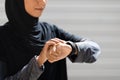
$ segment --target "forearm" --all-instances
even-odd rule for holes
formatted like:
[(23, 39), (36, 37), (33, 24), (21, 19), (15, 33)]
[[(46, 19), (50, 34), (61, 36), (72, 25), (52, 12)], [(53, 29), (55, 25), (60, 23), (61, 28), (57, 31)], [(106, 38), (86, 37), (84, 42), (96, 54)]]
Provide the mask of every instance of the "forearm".
[(55, 30), (58, 38), (62, 39), (66, 41), (71, 41), (71, 44), (68, 44), (72, 46), (72, 51), (69, 56), (68, 56), (71, 61), (74, 62), (84, 62), (91, 63), (96, 61), (97, 57), (100, 53), (100, 48), (98, 44), (94, 42), (83, 37), (77, 36), (67, 32), (61, 29), (54, 25)]
[(89, 40), (85, 40), (87, 41), (72, 43), (74, 42), (70, 42), (73, 44), (71, 45), (73, 48), (72, 52), (69, 56), (70, 60), (73, 62), (82, 62), (91, 63), (96, 61), (98, 57), (98, 56), (100, 53), (100, 48), (97, 43), (94, 42)]
[(43, 69), (40, 68), (37, 61), (36, 60), (35, 56), (34, 58), (32, 58), (30, 62), (25, 66), (21, 69), (23, 70), (21, 70), (17, 73), (14, 75), (7, 77), (4, 78), (6, 79), (0, 79), (3, 80), (37, 80), (42, 73), (43, 73)]

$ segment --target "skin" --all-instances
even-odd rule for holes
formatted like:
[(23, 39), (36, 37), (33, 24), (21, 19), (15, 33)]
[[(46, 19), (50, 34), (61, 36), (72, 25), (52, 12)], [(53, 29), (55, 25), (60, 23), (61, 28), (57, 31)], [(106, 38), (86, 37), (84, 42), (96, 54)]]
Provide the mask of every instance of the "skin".
[[(38, 63), (40, 66), (46, 62), (47, 60), (51, 63), (53, 63), (57, 61), (61, 60), (65, 58), (71, 53), (72, 49), (70, 45), (66, 44), (66, 41), (56, 38), (54, 38), (46, 42), (42, 50), (39, 55), (38, 55), (36, 59)], [(25, 9), (28, 14), (34, 17), (40, 17), (46, 5), (47, 1), (45, 0), (24, 0)]]
[(24, 4), (26, 12), (30, 15), (34, 17), (38, 17), (41, 16), (42, 13), (46, 5), (47, 1), (48, 0), (24, 0)]
[(46, 42), (46, 43), (43, 49), (39, 55), (38, 54), (37, 60), (39, 64), (40, 65), (44, 64), (47, 60), (51, 63), (53, 63), (57, 61), (61, 60), (65, 58), (71, 53), (72, 49), (70, 45), (66, 44), (66, 42), (62, 40), (57, 38), (54, 38), (50, 40)]

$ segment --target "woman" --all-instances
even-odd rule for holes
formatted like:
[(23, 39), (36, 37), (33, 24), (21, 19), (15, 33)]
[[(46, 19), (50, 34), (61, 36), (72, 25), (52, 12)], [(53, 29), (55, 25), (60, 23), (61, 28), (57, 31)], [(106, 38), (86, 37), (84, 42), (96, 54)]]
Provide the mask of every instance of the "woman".
[(73, 35), (59, 28), (55, 25), (52, 25), (48, 23), (44, 22), (38, 22), (38, 19), (45, 7), (47, 1), (45, 0), (6, 0), (5, 4), (6, 8), (6, 13), (8, 18), (8, 22), (4, 25), (0, 27), (0, 80), (67, 80), (66, 63), (66, 59), (64, 58), (68, 57), (72, 62), (82, 62), (91, 63), (95, 62), (97, 58), (100, 53), (100, 49), (98, 45), (94, 42), (84, 38)]

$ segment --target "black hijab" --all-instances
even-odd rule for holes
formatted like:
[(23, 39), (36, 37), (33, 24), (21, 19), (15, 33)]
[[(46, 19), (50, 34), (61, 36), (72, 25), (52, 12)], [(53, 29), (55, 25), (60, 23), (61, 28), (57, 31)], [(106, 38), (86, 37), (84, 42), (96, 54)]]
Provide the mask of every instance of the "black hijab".
[(34, 27), (33, 26), (37, 25), (38, 21), (38, 18), (33, 17), (28, 14), (25, 10), (24, 4), (24, 0), (6, 0), (5, 4), (6, 12), (9, 22), (10, 23), (14, 26), (11, 26), (16, 30), (20, 32), (21, 30), (22, 34), (28, 34)]

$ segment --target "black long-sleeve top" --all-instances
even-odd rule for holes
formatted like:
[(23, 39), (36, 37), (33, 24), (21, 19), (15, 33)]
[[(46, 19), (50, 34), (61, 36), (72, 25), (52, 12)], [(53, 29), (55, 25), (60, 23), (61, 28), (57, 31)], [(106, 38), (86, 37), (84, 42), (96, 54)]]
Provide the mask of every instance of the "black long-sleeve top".
[[(66, 63), (66, 59), (63, 59), (54, 63), (45, 62), (44, 67), (45, 67), (44, 70), (40, 68), (35, 58), (35, 55), (38, 55), (42, 49), (42, 47), (37, 47), (33, 45), (30, 45), (29, 47), (27, 40), (21, 40), (24, 39), (14, 33), (9, 31), (8, 29), (8, 25), (5, 25), (0, 27), (0, 80), (67, 80)], [(54, 25), (49, 24), (45, 22), (40, 22), (39, 25), (41, 32), (41, 39), (47, 38), (49, 40), (53, 38), (59, 38), (63, 40), (68, 41), (67, 45), (68, 44), (72, 46), (72, 51), (70, 55), (67, 57), (73, 62), (77, 62), (84, 63), (82, 62), (88, 63), (92, 63), (96, 61), (98, 56), (100, 53), (100, 48), (98, 44), (88, 39), (78, 36), (71, 34), (61, 29)], [(31, 50), (34, 49), (35, 47), (35, 50)], [(76, 52), (77, 54), (77, 55), (75, 54)], [(30, 52), (30, 56), (29, 54)]]

